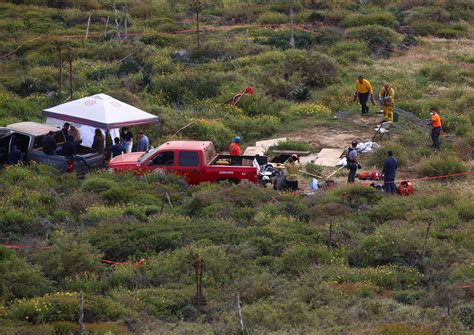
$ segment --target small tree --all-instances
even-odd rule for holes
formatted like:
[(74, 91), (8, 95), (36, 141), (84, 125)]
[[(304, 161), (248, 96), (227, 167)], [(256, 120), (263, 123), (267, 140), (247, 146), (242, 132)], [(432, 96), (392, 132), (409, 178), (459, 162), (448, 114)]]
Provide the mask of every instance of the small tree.
[(199, 49), (201, 45), (200, 36), (200, 15), (203, 9), (204, 9), (204, 5), (201, 0), (192, 0), (192, 1), (190, 5), (190, 11), (196, 15), (196, 20), (197, 46)]

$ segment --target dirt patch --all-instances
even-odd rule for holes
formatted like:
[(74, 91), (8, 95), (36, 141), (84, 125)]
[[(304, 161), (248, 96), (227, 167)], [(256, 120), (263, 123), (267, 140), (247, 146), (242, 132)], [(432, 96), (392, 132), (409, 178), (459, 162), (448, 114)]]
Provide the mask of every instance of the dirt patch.
[(367, 137), (365, 133), (359, 132), (341, 132), (331, 131), (325, 128), (314, 128), (310, 129), (305, 129), (300, 131), (296, 134), (285, 134), (289, 139), (297, 141), (305, 142), (316, 148), (345, 148), (349, 146), (352, 140), (356, 139), (361, 140)]
[[(375, 116), (361, 116), (342, 112), (337, 114), (338, 119), (336, 120), (333, 127), (317, 127), (298, 130), (300, 131), (283, 134), (283, 136), (291, 140), (299, 141), (307, 143), (316, 148), (347, 148), (354, 139), (360, 142), (370, 141), (374, 134), (374, 129), (376, 122)], [(380, 123), (380, 117), (378, 120)]]

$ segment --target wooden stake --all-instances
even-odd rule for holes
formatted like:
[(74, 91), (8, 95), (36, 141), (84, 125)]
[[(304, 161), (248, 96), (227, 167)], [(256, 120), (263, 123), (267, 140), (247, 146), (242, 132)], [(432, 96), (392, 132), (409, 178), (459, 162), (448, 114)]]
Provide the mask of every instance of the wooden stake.
[(331, 219), (329, 222), (329, 245), (330, 249), (332, 249), (332, 245), (333, 245), (332, 241), (333, 229), (333, 223)]
[(125, 39), (128, 39), (128, 9), (126, 6), (124, 10), (125, 12), (125, 20), (124, 24), (125, 34)]
[(425, 256), (427, 242), (429, 235), (429, 231), (433, 220), (431, 216), (430, 219), (429, 219), (425, 235), (422, 250), (421, 255), (421, 259), (423, 260)]
[(109, 21), (109, 17), (108, 15), (106, 22), (104, 34), (104, 37), (106, 37), (108, 28)]
[(72, 56), (73, 55), (69, 54), (69, 60), (68, 58), (69, 68), (69, 76), (70, 94), (70, 98), (72, 101), (73, 97), (73, 77), (72, 60)]
[(84, 335), (84, 326), (83, 322), (84, 314), (84, 295), (82, 289), (80, 292), (80, 297), (79, 316), (79, 327), (80, 325), (79, 333), (80, 335)]
[(63, 61), (62, 46), (59, 42), (57, 45), (57, 47), (59, 54), (59, 94), (60, 96), (62, 92), (63, 76)]
[(289, 43), (291, 48), (295, 48), (294, 32), (293, 21), (293, 9), (294, 8), (290, 7), (290, 41)]
[(236, 296), (236, 306), (237, 314), (239, 322), (239, 328), (240, 332), (243, 332), (244, 330), (244, 326), (241, 309), (241, 303), (239, 293), (237, 293)]
[(85, 36), (85, 40), (87, 40), (89, 33), (91, 18), (91, 13), (89, 13), (89, 17), (88, 18), (86, 32)]

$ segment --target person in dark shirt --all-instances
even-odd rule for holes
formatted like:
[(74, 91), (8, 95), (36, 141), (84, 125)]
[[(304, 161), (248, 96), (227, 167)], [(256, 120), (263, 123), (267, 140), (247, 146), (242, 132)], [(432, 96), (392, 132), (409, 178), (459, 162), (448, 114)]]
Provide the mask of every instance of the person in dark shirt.
[(50, 155), (54, 155), (56, 154), (57, 146), (56, 140), (55, 140), (53, 131), (50, 131), (43, 139), (42, 143), (43, 151), (45, 154)]
[(11, 149), (8, 155), (8, 157), (7, 164), (14, 165), (18, 164), (21, 160), (22, 161), (23, 156), (21, 151), (18, 149), (16, 145), (12, 145)]
[(383, 174), (384, 182), (384, 189), (387, 194), (394, 194), (396, 191), (395, 182), (396, 172), (398, 165), (397, 161), (393, 156), (393, 152), (388, 150), (387, 154), (387, 158), (384, 160), (382, 174)]
[(64, 138), (66, 141), (69, 135), (69, 131), (70, 125), (67, 121), (66, 123), (64, 123), (62, 130), (61, 130), (64, 136)]
[(120, 143), (120, 140), (117, 136), (114, 140), (114, 142), (115, 144), (106, 148), (105, 149), (106, 152), (108, 152), (112, 153), (112, 157), (115, 157), (122, 154), (126, 152), (126, 149), (124, 145)]
[(62, 146), (60, 150), (58, 150), (58, 154), (62, 155), (69, 159), (71, 159), (75, 161), (79, 161), (86, 165), (88, 169), (90, 166), (85, 158), (76, 154), (76, 145), (74, 142), (74, 137), (69, 135), (66, 139), (66, 143)]
[(75, 155), (76, 153), (75, 148), (74, 139), (72, 136), (68, 135), (66, 138), (66, 142), (57, 153), (66, 157), (71, 157)]
[(124, 152), (128, 153), (132, 151), (133, 141), (133, 133), (130, 131), (129, 131), (127, 127), (123, 127), (121, 132), (121, 136), (123, 143), (123, 144), (126, 149), (126, 151)]

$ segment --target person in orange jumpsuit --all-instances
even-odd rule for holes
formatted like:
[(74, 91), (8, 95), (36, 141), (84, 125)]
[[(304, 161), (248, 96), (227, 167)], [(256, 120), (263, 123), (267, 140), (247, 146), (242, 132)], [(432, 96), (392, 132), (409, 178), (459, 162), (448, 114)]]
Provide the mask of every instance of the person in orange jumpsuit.
[(241, 140), (239, 136), (236, 136), (233, 140), (229, 147), (229, 154), (232, 156), (240, 156), (241, 150), (239, 146), (240, 140)]

